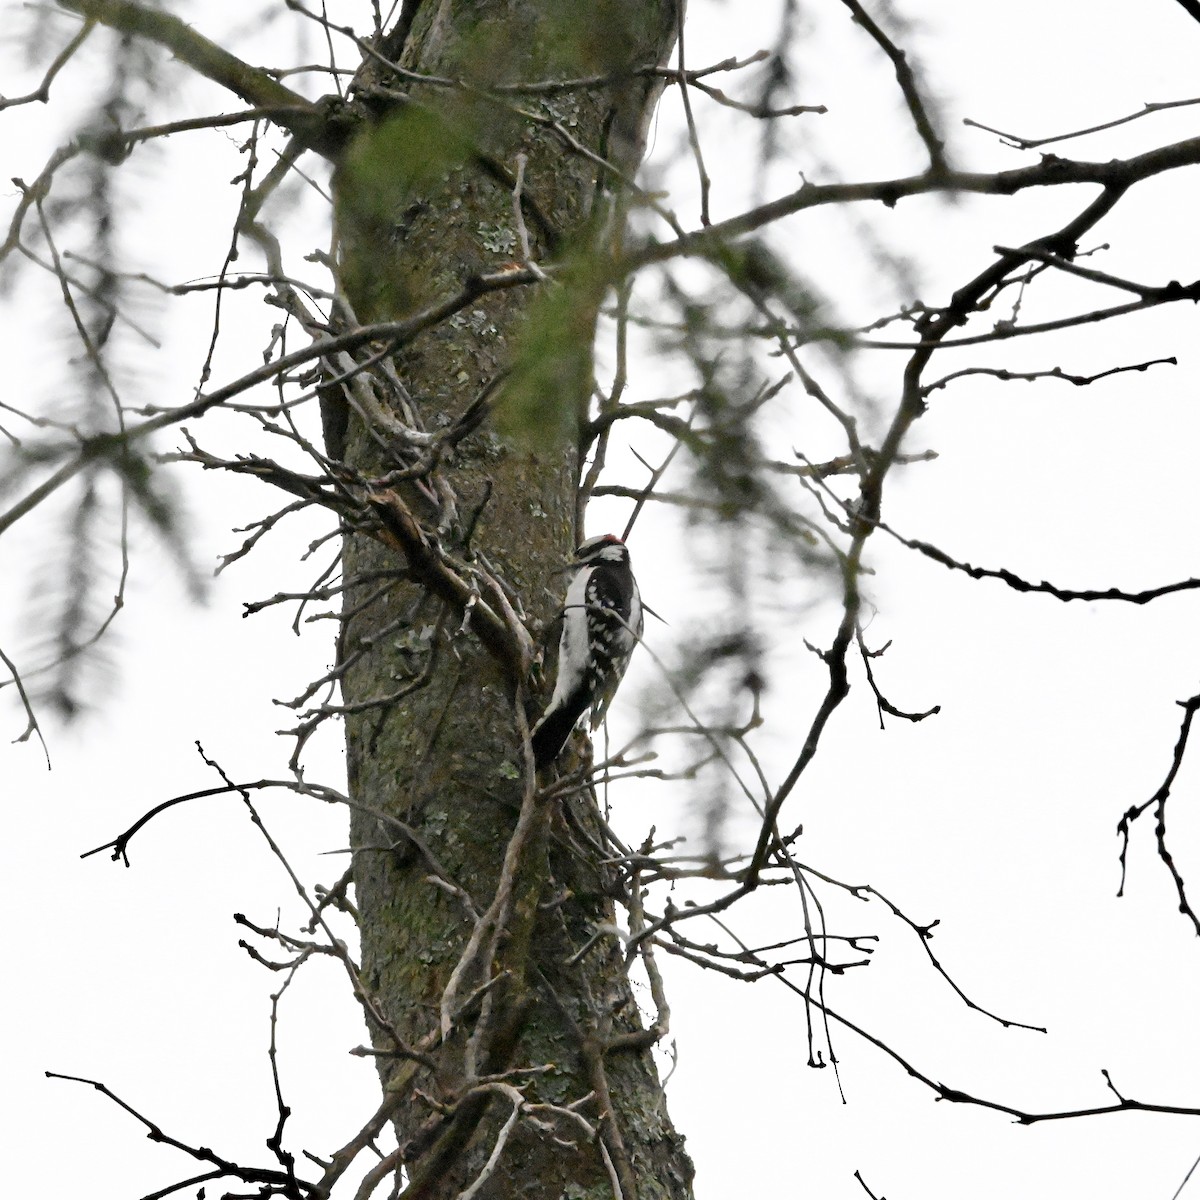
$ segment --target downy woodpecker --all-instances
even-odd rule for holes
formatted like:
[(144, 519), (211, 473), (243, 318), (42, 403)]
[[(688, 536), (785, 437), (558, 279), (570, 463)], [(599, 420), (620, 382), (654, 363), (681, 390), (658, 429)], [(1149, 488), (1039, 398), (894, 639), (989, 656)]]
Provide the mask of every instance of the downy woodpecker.
[(555, 687), (548, 706), (531, 733), (536, 765), (540, 768), (554, 762), (570, 734), (590, 708), (590, 728), (595, 729), (602, 720), (622, 678), (643, 628), (643, 612), (639, 591), (631, 570), (629, 550), (620, 539), (610, 534), (588, 539), (575, 551), (577, 570), (565, 599)]

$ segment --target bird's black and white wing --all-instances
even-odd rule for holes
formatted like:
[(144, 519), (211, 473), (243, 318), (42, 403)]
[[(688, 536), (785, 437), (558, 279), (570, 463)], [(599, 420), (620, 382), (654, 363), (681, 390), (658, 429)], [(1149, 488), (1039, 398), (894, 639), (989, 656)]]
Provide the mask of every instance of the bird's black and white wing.
[(587, 540), (575, 551), (578, 568), (565, 597), (555, 688), (544, 714), (534, 727), (532, 739), (536, 764), (541, 768), (556, 760), (571, 732), (590, 709), (590, 727), (596, 729), (607, 711), (643, 629), (643, 614), (639, 591), (631, 569), (629, 552), (622, 541), (611, 534)]

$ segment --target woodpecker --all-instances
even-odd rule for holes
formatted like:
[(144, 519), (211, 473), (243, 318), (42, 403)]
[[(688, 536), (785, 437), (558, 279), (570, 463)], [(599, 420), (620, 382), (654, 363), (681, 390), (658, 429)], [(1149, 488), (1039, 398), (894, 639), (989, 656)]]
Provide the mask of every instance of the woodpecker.
[(570, 734), (590, 708), (590, 729), (598, 727), (617, 689), (643, 629), (643, 606), (631, 568), (629, 551), (620, 538), (610, 534), (588, 539), (574, 552), (577, 571), (566, 593), (555, 686), (550, 702), (531, 733), (536, 766), (545, 767), (557, 758)]

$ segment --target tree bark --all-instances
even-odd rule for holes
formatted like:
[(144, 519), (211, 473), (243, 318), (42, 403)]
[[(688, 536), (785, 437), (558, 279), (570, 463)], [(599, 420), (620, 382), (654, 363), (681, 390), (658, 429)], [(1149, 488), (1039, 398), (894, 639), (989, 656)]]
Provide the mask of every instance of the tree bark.
[[(417, 579), (378, 582), (405, 560), (373, 538), (348, 533), (342, 563), (348, 581), (342, 639), (355, 884), (371, 1030), (412, 1196), (453, 1197), (480, 1179), (479, 1198), (690, 1197), (691, 1165), (672, 1126), (628, 978), (622, 944), (611, 935), (622, 878), (603, 866), (594, 797), (580, 789), (564, 800), (547, 800), (527, 785), (518, 709), (534, 715), (526, 681), (514, 678)], [(635, 69), (663, 63), (676, 39), (676, 0), (602, 0), (567, 7), (553, 0), (428, 0), (403, 6), (411, 25), (399, 62), (411, 72), (468, 82), (468, 88), (413, 83), (368, 59), (357, 83), (376, 118), (346, 153), (335, 179), (341, 283), (361, 321), (396, 319), (519, 256), (512, 187), (523, 154), (524, 215), (534, 261), (563, 264), (554, 284), (492, 292), (406, 347), (394, 365), (426, 430), (442, 428), (511, 367), (492, 420), (461, 442), (422, 486), (398, 482), (394, 489), (438, 546), (465, 561), (478, 551), (519, 600), (536, 641), (552, 626), (564, 585), (560, 569), (576, 542), (577, 436), (592, 390), (591, 342), (603, 286), (598, 268), (611, 175), (513, 107), (544, 115), (625, 173), (634, 170), (663, 80)], [(380, 431), (352, 414), (344, 433), (344, 461), (369, 478), (396, 469)], [(549, 94), (506, 93), (505, 105), (477, 90), (515, 82), (622, 74), (607, 85)], [(479, 953), (459, 961), (503, 880), (512, 890), (497, 919), (483, 922)], [(491, 1170), (486, 1166), (520, 1097), (556, 1109), (522, 1110)], [(408, 694), (381, 705), (368, 702), (408, 689)], [(443, 1011), (451, 979), (454, 1014)], [(450, 1014), (448, 1036), (431, 1038)]]

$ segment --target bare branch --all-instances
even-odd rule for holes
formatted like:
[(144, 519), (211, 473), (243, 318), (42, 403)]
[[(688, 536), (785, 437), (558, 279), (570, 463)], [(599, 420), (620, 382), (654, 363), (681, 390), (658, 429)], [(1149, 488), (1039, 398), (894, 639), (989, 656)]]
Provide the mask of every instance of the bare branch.
[(27, 718), (27, 727), (13, 742), (18, 743), (26, 741), (32, 734), (36, 733), (46, 758), (47, 768), (50, 769), (50, 756), (29, 696), (26, 690), (20, 674), (13, 660), (0, 647), (0, 660), (8, 670), (16, 687)]
[(148, 1140), (170, 1146), (199, 1161), (211, 1164), (216, 1168), (214, 1172), (180, 1182), (155, 1195), (163, 1196), (202, 1180), (225, 1177), (235, 1178), (247, 1183), (257, 1183), (281, 1189), (282, 1195), (296, 1195), (298, 1191), (306, 1195), (316, 1194), (317, 1187), (310, 1182), (296, 1178), (286, 1171), (247, 1167), (220, 1156), (207, 1147), (190, 1145), (166, 1133), (155, 1123), (121, 1099), (104, 1084), (95, 1080), (49, 1071), (45, 1071), (46, 1078), (83, 1083), (98, 1091), (144, 1126)]
[(1031, 188), (1093, 183), (1119, 194), (1137, 183), (1169, 170), (1200, 163), (1200, 136), (1149, 151), (1129, 159), (1100, 162), (1075, 161), (1049, 156), (1037, 164), (994, 173), (982, 173), (951, 170), (924, 173), (897, 179), (857, 183), (805, 184), (799, 189), (736, 216), (671, 241), (644, 244), (628, 252), (615, 266), (623, 274), (680, 257), (717, 255), (725, 243), (786, 217), (815, 207), (873, 201), (891, 207), (904, 198), (935, 192), (1010, 195)]
[(1071, 132), (1033, 139), (1001, 131), (969, 118), (963, 118), (963, 124), (995, 134), (1012, 147), (1025, 150), (1037, 148), (1054, 142), (1068, 140), (1111, 129), (1158, 112), (1200, 104), (1200, 98), (1183, 100), (1145, 103), (1140, 111), (1113, 120)]
[(921, 94), (905, 52), (895, 45), (857, 0), (842, 0), (843, 4), (850, 10), (853, 20), (866, 31), (891, 61), (902, 93), (916, 129), (926, 148), (930, 161), (930, 173), (936, 175), (945, 172), (947, 168), (943, 143), (936, 133), (928, 108), (928, 102)]
[(1172, 356), (1107, 369), (1091, 375), (1078, 375), (1065, 372), (1058, 367), (1040, 371), (1014, 372), (1006, 369), (978, 367), (966, 368), (951, 373), (923, 387), (923, 394), (927, 395), (946, 386), (954, 380), (971, 376), (989, 376), (1005, 382), (1014, 381), (1034, 381), (1042, 379), (1053, 379), (1067, 382), (1077, 387), (1086, 386), (1113, 375), (1129, 372), (1143, 372), (1155, 365), (1178, 365), (1178, 360)]
[(256, 108), (276, 110), (275, 121), (302, 140), (308, 147), (329, 158), (336, 158), (345, 143), (345, 135), (321, 106), (312, 104), (303, 96), (280, 83), (267, 72), (249, 65), (206, 38), (174, 14), (142, 6), (129, 0), (57, 0), (61, 6), (82, 16), (89, 22), (99, 22), (115, 30), (157, 43), (199, 74), (226, 88)]
[(287, 371), (344, 349), (352, 350), (378, 340), (392, 348), (403, 345), (423, 331), (438, 324), (489, 291), (518, 287), (539, 281), (533, 271), (517, 269), (473, 277), (453, 296), (438, 302), (405, 320), (361, 326), (339, 336), (316, 339), (311, 345), (268, 362), (223, 387), (126, 429), (122, 435), (103, 434), (84, 439), (77, 454), (0, 517), (0, 534), (95, 461), (120, 453), (122, 446), (201, 414)]
[(1047, 594), (1065, 602), (1077, 600), (1088, 602), (1113, 601), (1142, 605), (1167, 595), (1200, 588), (1200, 579), (1193, 578), (1138, 591), (1129, 591), (1117, 588), (1074, 590), (1044, 580), (1036, 582), (1023, 578), (1004, 568), (995, 569), (975, 566), (965, 561), (958, 561), (930, 543), (905, 537), (882, 521), (877, 521), (876, 526), (901, 544), (918, 552), (952, 570), (959, 571), (975, 579), (991, 578), (999, 580), (1017, 592)]
[(95, 27), (96, 22), (94, 18), (88, 18), (65, 47), (54, 59), (48, 68), (39, 86), (33, 91), (21, 97), (7, 98), (0, 96), (0, 110), (34, 102), (47, 103), (50, 96), (50, 87), (57, 75), (88, 37)]
[(1119, 858), (1121, 874), (1118, 896), (1124, 895), (1127, 854), (1132, 823), (1153, 806), (1156, 812), (1155, 836), (1158, 853), (1168, 870), (1176, 887), (1179, 911), (1190, 920), (1200, 937), (1200, 918), (1186, 895), (1184, 880), (1167, 845), (1166, 805), (1175, 779), (1182, 766), (1193, 719), (1200, 706), (1200, 693), (1184, 701), (1178, 702), (1185, 711), (1168, 773), (1162, 784), (1148, 800), (1139, 805), (1131, 806), (1121, 817), (1117, 828), (1122, 840)]
[(389, 542), (403, 553), (413, 576), (462, 614), (485, 645), (517, 681), (524, 680), (532, 664), (535, 650), (528, 633), (513, 611), (503, 590), (494, 579), (476, 570), (482, 589), (467, 582), (430, 540), (400, 496), (393, 489), (368, 493), (368, 501), (382, 520)]

